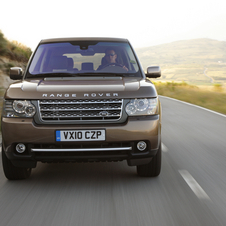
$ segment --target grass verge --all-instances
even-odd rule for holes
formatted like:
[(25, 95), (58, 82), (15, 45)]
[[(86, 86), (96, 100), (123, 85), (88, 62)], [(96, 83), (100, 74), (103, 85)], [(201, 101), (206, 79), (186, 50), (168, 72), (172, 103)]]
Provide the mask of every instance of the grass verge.
[(226, 114), (226, 93), (223, 89), (223, 88), (218, 85), (214, 85), (212, 91), (207, 90), (200, 88), (196, 86), (190, 85), (184, 82), (177, 83), (173, 82), (152, 82), (155, 84), (158, 94), (161, 95), (174, 98), (180, 100), (193, 104), (224, 114)]

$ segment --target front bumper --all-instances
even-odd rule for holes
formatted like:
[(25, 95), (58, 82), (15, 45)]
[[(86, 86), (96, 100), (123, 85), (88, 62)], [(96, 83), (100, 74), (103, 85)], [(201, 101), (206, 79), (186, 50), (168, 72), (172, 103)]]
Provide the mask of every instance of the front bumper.
[[(37, 161), (46, 162), (67, 162), (118, 161), (127, 160), (128, 165), (139, 165), (148, 163), (157, 152), (160, 144), (161, 125), (160, 116), (156, 114), (155, 116), (129, 117), (126, 123), (122, 124), (102, 125), (36, 125), (32, 119), (6, 118), (2, 118), (2, 144), (7, 156), (15, 166), (28, 167), (35, 168)], [(106, 133), (106, 141), (78, 142), (56, 142), (56, 130), (80, 130), (82, 129), (86, 130), (93, 129), (105, 129)], [(18, 143), (22, 143), (26, 145), (26, 150), (24, 153), (20, 154), (16, 152), (15, 147)], [(136, 144), (140, 141), (145, 141), (147, 144), (147, 148), (142, 152), (137, 149)]]

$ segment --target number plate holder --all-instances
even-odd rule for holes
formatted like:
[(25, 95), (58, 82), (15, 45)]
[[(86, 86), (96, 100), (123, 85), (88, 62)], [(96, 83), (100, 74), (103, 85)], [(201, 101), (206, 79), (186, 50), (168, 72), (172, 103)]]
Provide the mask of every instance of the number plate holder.
[(56, 133), (56, 141), (58, 142), (62, 142), (79, 141), (105, 141), (105, 130), (99, 129), (101, 130), (57, 130)]

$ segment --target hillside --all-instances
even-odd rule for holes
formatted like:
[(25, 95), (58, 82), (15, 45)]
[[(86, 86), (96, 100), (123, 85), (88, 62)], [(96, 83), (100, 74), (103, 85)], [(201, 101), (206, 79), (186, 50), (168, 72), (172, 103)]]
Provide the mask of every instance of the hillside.
[(8, 87), (9, 83), (11, 83), (12, 82), (8, 76), (9, 68), (14, 66), (18, 66), (24, 69), (25, 69), (27, 63), (32, 52), (30, 48), (17, 42), (18, 41), (8, 41), (4, 36), (2, 32), (0, 30), (0, 88), (4, 89)]
[(209, 39), (196, 39), (190, 40), (178, 41), (166, 44), (160, 45), (144, 48), (136, 49), (139, 58), (145, 71), (148, 65), (157, 65), (161, 66), (162, 70), (162, 79), (167, 80), (181, 81), (185, 81), (197, 84), (220, 83), (226, 83), (226, 42)]

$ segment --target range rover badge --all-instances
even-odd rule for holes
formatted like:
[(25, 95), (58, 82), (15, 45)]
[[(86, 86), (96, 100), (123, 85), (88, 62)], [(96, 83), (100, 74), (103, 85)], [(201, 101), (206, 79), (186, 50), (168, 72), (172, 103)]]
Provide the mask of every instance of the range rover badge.
[(99, 115), (103, 117), (105, 117), (109, 114), (108, 113), (107, 111), (103, 111), (99, 112)]

